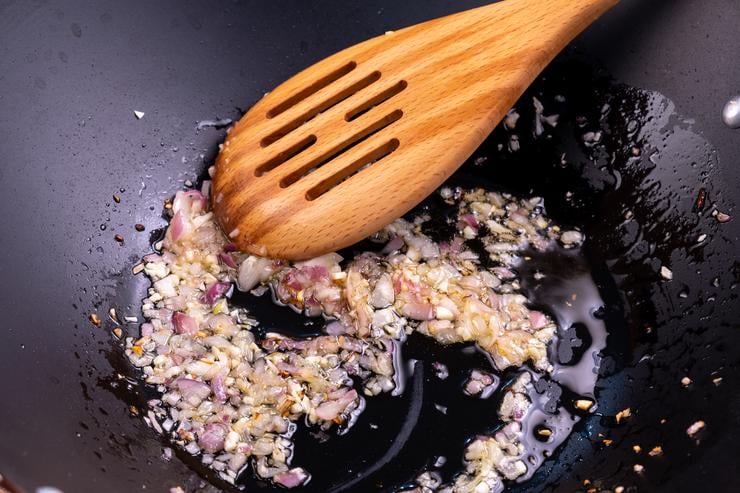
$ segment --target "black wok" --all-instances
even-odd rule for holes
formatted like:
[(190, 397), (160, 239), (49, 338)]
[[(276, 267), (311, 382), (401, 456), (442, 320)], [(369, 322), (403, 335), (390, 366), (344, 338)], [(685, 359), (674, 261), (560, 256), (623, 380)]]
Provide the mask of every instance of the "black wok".
[[(98, 328), (87, 319), (93, 311), (105, 319), (110, 306), (122, 314), (137, 315), (146, 280), (129, 272), (165, 223), (161, 204), (188, 180), (196, 182), (213, 159), (225, 130), (209, 127), (196, 130), (198, 120), (236, 118), (263, 93), (303, 67), (346, 46), (385, 31), (485, 3), (478, 1), (244, 1), (214, 2), (171, 0), (155, 2), (0, 0), (0, 326), (0, 473), (6, 483), (30, 492), (45, 484), (70, 492), (164, 491), (181, 484), (188, 491), (214, 491), (223, 487), (180, 453), (168, 461), (161, 459), (165, 443), (135, 415), (148, 394), (131, 377), (107, 320)], [(573, 491), (623, 486), (641, 491), (736, 491), (739, 477), (736, 440), (740, 438), (738, 260), (739, 216), (721, 225), (711, 214), (715, 207), (733, 216), (740, 193), (740, 132), (723, 127), (718, 114), (725, 101), (740, 91), (740, 4), (734, 0), (624, 1), (569, 47), (523, 99), (566, 94), (572, 103), (563, 109), (563, 123), (552, 141), (531, 143), (517, 156), (498, 152), (499, 130), (473, 156), (489, 158), (477, 166), (471, 161), (456, 179), (545, 195), (549, 213), (561, 222), (581, 226), (589, 236), (588, 256), (608, 307), (605, 313), (610, 339), (598, 391), (599, 411), (581, 422), (568, 441), (527, 484), (512, 486), (515, 491)], [(462, 443), (463, 436), (424, 415), (430, 399), (410, 395), (367, 411), (400, 425), (381, 437), (348, 435), (319, 446), (307, 439), (298, 444), (297, 462), (311, 463), (317, 472), (311, 490), (378, 491), (407, 481), (441, 443)], [(606, 132), (606, 149), (602, 154), (577, 146), (571, 121), (584, 115)], [(625, 156), (629, 119), (618, 112), (631, 107), (641, 128), (654, 128), (655, 140), (641, 142), (640, 156)], [(295, 321), (276, 308), (254, 306), (266, 323), (276, 327)], [(687, 437), (686, 428), (698, 419), (708, 425), (696, 438)], [(661, 264), (671, 264), (675, 280), (665, 283), (657, 273)], [(628, 406), (634, 416), (618, 425), (613, 416)], [(418, 392), (435, 395), (430, 382), (420, 380)], [(471, 421), (480, 421), (484, 407), (470, 410)], [(656, 444), (664, 448), (661, 457), (645, 455)], [(637, 229), (623, 221), (626, 210), (632, 211)], [(695, 203), (700, 189), (706, 190), (703, 208)], [(558, 165), (561, 152), (569, 154), (568, 164)], [(146, 232), (135, 232), (135, 223), (145, 224)], [(696, 246), (702, 232), (709, 240)], [(270, 486), (250, 483), (252, 490)]]

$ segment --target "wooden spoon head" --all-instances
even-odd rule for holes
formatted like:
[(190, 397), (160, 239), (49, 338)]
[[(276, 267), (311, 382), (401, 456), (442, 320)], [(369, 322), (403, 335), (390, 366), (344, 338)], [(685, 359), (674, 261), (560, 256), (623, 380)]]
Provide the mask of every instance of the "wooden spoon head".
[(360, 43), (323, 60), (294, 76), (259, 101), (229, 132), (217, 160), (213, 184), (213, 208), (226, 234), (242, 249), (258, 255), (292, 259), (309, 258), (353, 244), (407, 212), (443, 183), (473, 152), (542, 69), (564, 45), (618, 0), (510, 0), (423, 23)]

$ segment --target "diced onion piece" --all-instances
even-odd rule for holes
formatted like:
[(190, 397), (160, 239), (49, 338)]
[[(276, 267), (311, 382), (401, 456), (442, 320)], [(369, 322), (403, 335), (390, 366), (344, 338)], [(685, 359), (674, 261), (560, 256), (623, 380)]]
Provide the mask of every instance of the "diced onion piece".
[(390, 275), (384, 274), (378, 279), (370, 296), (370, 304), (376, 308), (384, 308), (393, 304), (395, 297), (392, 281)]
[(177, 211), (170, 224), (169, 229), (172, 241), (176, 242), (180, 240), (180, 239), (189, 235), (192, 229), (192, 227), (185, 217), (182, 211)]
[(185, 378), (180, 378), (175, 381), (175, 383), (183, 398), (187, 400), (196, 399), (200, 401), (206, 398), (210, 395), (211, 391), (210, 387), (203, 382)]
[(197, 190), (191, 190), (187, 191), (178, 191), (176, 194), (172, 204), (172, 209), (175, 214), (182, 212), (187, 215), (195, 213), (201, 213), (207, 209), (207, 200), (201, 192)]
[(224, 252), (222, 252), (218, 254), (218, 259), (224, 264), (231, 268), (237, 268), (237, 264), (233, 257), (230, 253)]
[(205, 297), (205, 302), (212, 305), (217, 299), (222, 297), (228, 293), (232, 286), (232, 283), (228, 282), (216, 282), (208, 288)]
[(327, 324), (325, 328), (325, 332), (330, 335), (338, 335), (346, 333), (347, 329), (341, 322), (337, 321), (333, 321)]
[(338, 254), (333, 252), (315, 258), (300, 262), (296, 262), (293, 266), (300, 268), (312, 266), (322, 266), (330, 271), (340, 263), (344, 259)]
[(406, 303), (401, 309), (402, 315), (415, 320), (425, 321), (434, 319), (434, 308), (431, 304), (415, 303)]
[(347, 391), (336, 399), (334, 400), (325, 401), (316, 408), (316, 414), (320, 419), (328, 421), (336, 419), (340, 414), (344, 412), (349, 405), (357, 399), (357, 392), (353, 389)]
[(529, 313), (529, 318), (532, 325), (532, 328), (536, 329), (540, 329), (548, 325), (550, 321), (547, 316), (540, 312), (532, 309)]
[(225, 440), (229, 430), (228, 426), (222, 423), (210, 423), (205, 426), (205, 430), (199, 437), (198, 444), (206, 453), (216, 453), (223, 449)]
[(177, 334), (185, 334), (192, 335), (198, 332), (198, 323), (194, 318), (187, 315), (181, 312), (175, 312), (172, 317), (173, 325)]
[(289, 471), (278, 473), (272, 478), (274, 482), (279, 484), (287, 488), (295, 488), (305, 483), (310, 477), (308, 473), (300, 467), (291, 469)]
[(239, 267), (238, 278), (238, 286), (241, 291), (250, 291), (258, 284), (267, 280), (273, 274), (272, 261), (263, 257), (251, 256), (244, 260)]

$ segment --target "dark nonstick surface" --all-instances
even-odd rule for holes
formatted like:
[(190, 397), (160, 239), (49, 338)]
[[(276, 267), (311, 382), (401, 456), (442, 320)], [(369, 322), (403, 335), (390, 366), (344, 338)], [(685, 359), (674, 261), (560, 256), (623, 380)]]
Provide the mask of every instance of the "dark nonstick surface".
[[(212, 160), (224, 130), (194, 128), (199, 120), (236, 117), (262, 94), (298, 70), (343, 47), (385, 31), (484, 3), (472, 1), (282, 1), (200, 2), (176, 0), (149, 2), (0, 0), (0, 300), (0, 474), (29, 491), (50, 484), (68, 492), (164, 491), (175, 485), (209, 492), (198, 475), (179, 460), (161, 461), (163, 443), (129, 409), (133, 394), (115, 374), (123, 368), (107, 326), (97, 329), (86, 319), (92, 310), (104, 315), (110, 306), (134, 315), (146, 280), (129, 276), (129, 268), (150, 245), (149, 233), (165, 224), (160, 215), (163, 200), (199, 176)], [(623, 186), (618, 190), (600, 174), (606, 157), (574, 154), (573, 165), (559, 173), (535, 168), (557, 150), (543, 145), (514, 163), (490, 159), (486, 165), (520, 169), (520, 175), (469, 165), (464, 176), (485, 176), (526, 192), (520, 178), (538, 176), (531, 185), (546, 196), (549, 210), (559, 220), (584, 226), (590, 233), (594, 266), (621, 288), (612, 306), (623, 306), (612, 327), (624, 329), (600, 384), (599, 414), (582, 422), (556, 460), (550, 461), (522, 491), (575, 491), (588, 479), (607, 488), (621, 483), (645, 491), (735, 491), (738, 480), (737, 440), (740, 436), (740, 399), (737, 394), (740, 357), (740, 310), (737, 299), (739, 218), (732, 203), (740, 198), (740, 132), (723, 127), (718, 116), (723, 102), (740, 90), (740, 4), (733, 0), (624, 1), (562, 55), (541, 88), (549, 88), (562, 75), (585, 102), (600, 103), (611, 94), (656, 116), (666, 113), (639, 93), (602, 80), (577, 60), (589, 60), (629, 86), (659, 91), (674, 101), (678, 115), (668, 122), (668, 147), (653, 160), (622, 169)], [(645, 227), (640, 238), (630, 240), (635, 231), (620, 228), (616, 215), (629, 208)], [(374, 491), (382, 477), (395, 478), (394, 468), (387, 468), (352, 491)], [(713, 202), (736, 218), (720, 227), (708, 216)], [(685, 428), (699, 418), (708, 423), (699, 443), (686, 437)], [(661, 284), (655, 274), (660, 261), (672, 265), (675, 281)], [(646, 449), (662, 443), (665, 455), (655, 459), (633, 453), (633, 444)], [(611, 416), (629, 405), (636, 415), (625, 425), (616, 426)], [(711, 245), (701, 249), (685, 244), (700, 231), (711, 234)], [(703, 212), (692, 212), (693, 199), (702, 185), (709, 191)], [(346, 470), (345, 460), (327, 454), (327, 469)], [(495, 155), (496, 133), (476, 155)], [(446, 440), (445, 429), (422, 429), (424, 435)], [(563, 192), (573, 184), (577, 205), (563, 201)], [(611, 448), (598, 445), (600, 432), (615, 439)], [(406, 461), (424, 446), (411, 439)], [(577, 86), (577, 72), (598, 83)], [(620, 119), (604, 120), (621, 136)], [(685, 374), (695, 381), (687, 390), (679, 382)], [(642, 476), (631, 471), (635, 462), (646, 466)], [(148, 232), (136, 233), (134, 223), (144, 223)], [(133, 110), (147, 112), (141, 121), (134, 119)]]

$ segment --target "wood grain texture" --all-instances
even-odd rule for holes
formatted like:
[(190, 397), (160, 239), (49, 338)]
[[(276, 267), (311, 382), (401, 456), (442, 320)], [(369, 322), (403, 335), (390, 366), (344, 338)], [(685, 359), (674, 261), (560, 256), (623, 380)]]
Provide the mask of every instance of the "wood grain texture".
[(289, 79), (257, 103), (230, 131), (217, 159), (212, 198), (215, 214), (223, 229), (241, 249), (260, 255), (292, 259), (310, 258), (357, 242), (407, 212), (437, 188), (470, 156), (541, 71), (565, 45), (619, 0), (508, 0), (419, 24), (360, 43), (321, 61)]

